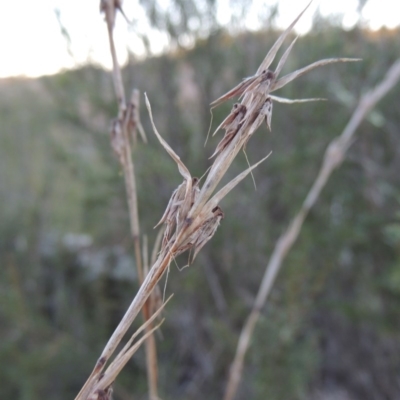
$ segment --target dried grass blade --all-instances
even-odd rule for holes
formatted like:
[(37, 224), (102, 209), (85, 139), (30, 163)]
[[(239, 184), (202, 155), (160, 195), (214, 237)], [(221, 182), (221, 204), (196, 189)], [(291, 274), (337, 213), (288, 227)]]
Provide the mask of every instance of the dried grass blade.
[(289, 104), (302, 103), (317, 101), (327, 101), (327, 99), (323, 98), (318, 98), (298, 99), (290, 99), (272, 95), (268, 96), (274, 101), (285, 104)]
[(115, 366), (119, 361), (129, 350), (134, 339), (152, 323), (161, 312), (173, 296), (172, 294), (153, 315), (144, 323), (137, 329), (123, 348), (118, 354), (111, 364), (108, 367), (105, 372), (106, 376)]
[(253, 82), (253, 81), (258, 78), (253, 76), (254, 77), (250, 77), (246, 78), (240, 83), (235, 87), (217, 99), (215, 100), (210, 104), (211, 108), (215, 108), (216, 107), (232, 97), (239, 96), (244, 93), (244, 92)]
[(177, 164), (179, 170), (181, 174), (187, 181), (191, 183), (191, 179), (192, 179), (189, 171), (180, 158), (169, 145), (161, 136), (157, 130), (157, 129), (154, 122), (152, 113), (151, 106), (146, 93), (145, 92), (145, 96), (146, 104), (149, 114), (151, 122), (154, 132), (158, 139), (161, 144), (171, 157)]
[(275, 77), (278, 77), (284, 66), (291, 51), (299, 36), (297, 36), (292, 42), (285, 52), (282, 56), (275, 71)]
[(227, 194), (255, 168), (264, 161), (270, 156), (272, 152), (271, 151), (268, 155), (247, 169), (232, 180), (227, 184), (212, 197), (205, 205), (201, 212), (206, 214), (211, 212)]
[(82, 400), (86, 400), (89, 393), (93, 393), (100, 389), (105, 389), (112, 384), (119, 373), (146, 338), (150, 336), (161, 325), (163, 321), (144, 335), (135, 345), (129, 348), (136, 337), (151, 324), (154, 320), (161, 312), (173, 295), (171, 295), (162, 305), (145, 323), (140, 326), (116, 357), (106, 370), (102, 379), (95, 385), (93, 379), (97, 374), (94, 370), (75, 400), (81, 399)]
[(113, 383), (120, 372), (146, 339), (156, 330), (161, 326), (164, 321), (164, 318), (160, 323), (150, 330), (145, 334), (132, 346), (123, 354), (111, 364), (104, 376), (100, 381), (95, 389), (96, 390), (108, 388)]
[(303, 14), (308, 8), (312, 2), (314, 0), (311, 0), (305, 8), (296, 18), (288, 28), (281, 34), (272, 47), (259, 67), (256, 74), (260, 74), (263, 70), (267, 70), (272, 63), (278, 51), (286, 38), (292, 30), (295, 25), (300, 18)]
[(281, 88), (298, 77), (299, 77), (312, 70), (318, 67), (335, 63), (340, 62), (354, 62), (361, 61), (361, 59), (345, 58), (334, 58), (328, 59), (320, 60), (300, 69), (289, 74), (278, 80), (271, 88), (271, 92), (275, 91)]

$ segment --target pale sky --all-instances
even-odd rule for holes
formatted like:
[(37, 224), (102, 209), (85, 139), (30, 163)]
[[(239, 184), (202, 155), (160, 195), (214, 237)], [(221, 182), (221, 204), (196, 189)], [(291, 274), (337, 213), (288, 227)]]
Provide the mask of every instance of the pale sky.
[[(99, 12), (99, 0), (0, 0), (1, 7), (0, 20), (0, 47), (1, 53), (0, 78), (12, 76), (26, 76), (33, 77), (56, 73), (62, 69), (76, 67), (89, 61), (103, 65), (107, 68), (111, 66), (105, 22)], [(357, 20), (357, 0), (315, 0), (297, 25), (299, 32), (305, 32), (310, 27), (313, 16), (318, 6), (322, 15), (341, 14), (344, 27), (351, 28)], [(384, 26), (392, 28), (400, 25), (400, 0), (369, 0), (362, 14), (364, 23), (374, 30)], [(121, 17), (117, 19), (115, 35), (119, 56), (122, 62), (127, 56), (127, 46), (138, 54), (143, 54), (143, 49), (140, 41)], [(279, 0), (279, 14), (278, 23), (285, 28), (307, 4), (308, 0)], [(123, 7), (128, 18), (135, 18), (141, 31), (148, 31), (142, 11), (138, 5), (138, 0), (124, 0)], [(276, 3), (276, 0), (253, 0), (245, 24), (250, 29), (258, 28), (256, 16), (265, 5)], [(164, 36), (153, 30), (149, 34), (153, 52), (160, 52), (167, 44)], [(70, 55), (66, 39), (62, 36), (54, 9), (60, 10), (61, 20), (71, 37)], [(219, 0), (220, 7), (218, 14), (220, 22), (224, 24), (229, 13), (229, 0)]]

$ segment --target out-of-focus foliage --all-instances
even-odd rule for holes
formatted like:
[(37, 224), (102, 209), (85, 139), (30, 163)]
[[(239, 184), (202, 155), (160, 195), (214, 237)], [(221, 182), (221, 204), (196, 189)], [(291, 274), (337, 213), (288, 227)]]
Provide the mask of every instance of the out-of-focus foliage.
[[(122, 175), (109, 147), (107, 128), (116, 111), (110, 74), (92, 67), (35, 80), (1, 80), (0, 117), (2, 121), (0, 155), (0, 294), (0, 397), (31, 400), (45, 398), (72, 399), (89, 373), (107, 339), (137, 290), (137, 284)], [(398, 311), (400, 306), (400, 173), (400, 118), (398, 111), (400, 92), (398, 86), (384, 99), (361, 126), (346, 162), (333, 176), (309, 218), (276, 283), (250, 349), (238, 399), (331, 399), (335, 397), (358, 400), (393, 399), (400, 397), (400, 348)], [(319, 69), (287, 86), (281, 95), (288, 97), (329, 97), (329, 102), (275, 106), (270, 134), (264, 126), (248, 145), (247, 154), (252, 163), (273, 150), (272, 156), (254, 172), (257, 191), (248, 177), (221, 205), (226, 215), (216, 235), (200, 254), (193, 266), (180, 272), (172, 264), (166, 293), (176, 293), (165, 312), (166, 318), (158, 344), (161, 396), (165, 399), (220, 399), (240, 329), (249, 311), (274, 242), (295, 213), (313, 181), (328, 142), (342, 131), (360, 95), (377, 82), (400, 53), (399, 32), (382, 31), (373, 33), (356, 30), (344, 32), (337, 28), (317, 28), (297, 42), (285, 68), (287, 72), (321, 58), (339, 56), (362, 57), (363, 63), (336, 65)], [(220, 33), (198, 42), (193, 50), (130, 64), (125, 70), (126, 86), (146, 91), (152, 103), (156, 126), (196, 177), (204, 173), (219, 137), (204, 144), (210, 118), (208, 104), (244, 77), (253, 73), (278, 34), (271, 32), (233, 37)], [(140, 144), (134, 151), (142, 229), (153, 243), (156, 232), (152, 229), (162, 214), (171, 193), (181, 179), (174, 165), (154, 138), (143, 106), (141, 118), (151, 142), (146, 146)], [(140, 351), (122, 374), (115, 388), (115, 399), (144, 398), (146, 386), (144, 353)], [(226, 104), (214, 111), (214, 127), (221, 121), (232, 105)], [(241, 155), (228, 175), (233, 176), (248, 166)], [(183, 267), (185, 255), (176, 262)]]
[[(248, 2), (240, 0), (229, 0), (229, 2), (217, 0), (168, 0), (164, 1), (154, 0), (139, 0), (140, 12), (137, 8), (134, 15), (125, 17), (130, 21), (130, 28), (132, 32), (142, 43), (149, 55), (156, 36), (161, 40), (167, 49), (191, 48), (198, 39), (203, 39), (215, 34), (222, 29), (227, 29), (232, 33), (244, 32), (249, 29), (256, 30), (266, 26), (271, 26), (278, 14), (279, 4), (261, 4), (254, 2)], [(156, 34), (150, 41), (149, 37), (149, 28)], [(61, 25), (61, 30), (64, 35), (67, 31)], [(67, 43), (69, 43), (68, 37), (66, 37)]]
[(184, 35), (206, 35), (211, 31), (217, 28), (218, 24), (216, 20), (216, 0), (204, 0), (200, 1), (188, 0), (175, 0), (162, 3), (156, 0), (140, 0), (140, 4), (144, 9), (151, 25), (156, 28), (169, 34), (170, 38), (179, 40)]

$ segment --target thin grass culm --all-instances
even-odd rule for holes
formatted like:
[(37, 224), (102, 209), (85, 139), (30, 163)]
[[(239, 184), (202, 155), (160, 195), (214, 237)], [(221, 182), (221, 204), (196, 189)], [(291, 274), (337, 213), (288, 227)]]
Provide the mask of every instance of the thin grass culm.
[[(309, 5), (307, 6), (286, 30), (281, 35), (270, 50), (254, 75), (245, 79), (231, 90), (210, 104), (212, 108), (216, 107), (226, 101), (236, 98), (236, 102), (231, 111), (218, 128), (226, 132), (211, 157), (213, 161), (206, 175), (204, 184), (200, 186), (200, 180), (192, 175), (182, 160), (163, 138), (157, 128), (157, 120), (153, 115), (150, 101), (146, 95), (145, 99), (154, 133), (163, 148), (175, 162), (183, 181), (173, 193), (159, 224), (164, 226), (164, 230), (158, 255), (124, 316), (107, 343), (83, 389), (75, 400), (87, 400), (108, 399), (113, 383), (121, 368), (113, 369), (113, 376), (105, 366), (109, 363), (112, 356), (138, 314), (142, 310), (157, 284), (175, 258), (182, 253), (188, 253), (188, 265), (192, 264), (201, 250), (211, 239), (225, 216), (221, 204), (225, 196), (261, 163), (268, 158), (269, 154), (248, 168), (216, 192), (218, 185), (239, 152), (245, 149), (246, 145), (259, 127), (265, 122), (270, 130), (272, 126), (273, 101), (280, 101), (286, 103), (310, 101), (320, 99), (308, 99), (292, 100), (270, 95), (293, 80), (317, 67), (339, 62), (357, 61), (356, 59), (336, 58), (318, 61), (280, 78), (280, 73), (296, 41), (293, 41), (283, 55), (274, 71), (269, 69), (284, 41), (291, 32), (294, 26)], [(114, 366), (134, 353), (126, 351), (122, 356), (118, 355), (109, 366)]]

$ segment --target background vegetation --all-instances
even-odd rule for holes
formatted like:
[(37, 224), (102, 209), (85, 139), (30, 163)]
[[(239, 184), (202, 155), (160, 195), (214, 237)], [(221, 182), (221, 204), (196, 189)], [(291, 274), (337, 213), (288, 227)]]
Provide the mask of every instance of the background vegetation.
[[(1, 80), (0, 115), (1, 125), (0, 166), (0, 335), (0, 397), (30, 400), (43, 398), (70, 399), (75, 396), (138, 287), (123, 182), (117, 161), (110, 150), (107, 127), (116, 110), (111, 78), (107, 72), (92, 66), (51, 76), (33, 80), (13, 79)], [(400, 90), (397, 86), (362, 125), (345, 164), (334, 175), (309, 218), (276, 283), (248, 355), (239, 399), (334, 399), (365, 400), (394, 399), (400, 396), (400, 348), (398, 311), (400, 306), (400, 117), (398, 113)], [(158, 339), (161, 396), (165, 399), (221, 399), (240, 330), (247, 315), (275, 241), (297, 210), (314, 179), (327, 143), (343, 129), (360, 94), (379, 80), (400, 53), (399, 31), (371, 32), (357, 28), (348, 32), (322, 22), (298, 42), (284, 70), (290, 71), (321, 58), (339, 56), (363, 58), (363, 62), (321, 68), (287, 86), (279, 95), (287, 97), (327, 97), (330, 101), (297, 105), (275, 105), (271, 134), (264, 126), (248, 145), (249, 160), (254, 162), (272, 150), (272, 156), (254, 172), (257, 191), (249, 177), (221, 204), (226, 216), (212, 242), (201, 252), (193, 266), (180, 272), (172, 266), (166, 292), (176, 294), (165, 312), (166, 319)], [(125, 69), (126, 87), (137, 87), (149, 95), (158, 128), (196, 176), (206, 169), (217, 139), (203, 147), (210, 117), (208, 104), (244, 77), (252, 74), (279, 33), (272, 31), (232, 36), (218, 29), (206, 39), (198, 39), (192, 50), (176, 49), (173, 53), (137, 63), (133, 58)], [(153, 243), (156, 233), (152, 228), (158, 221), (174, 188), (181, 182), (174, 165), (152, 135), (147, 114), (142, 110), (142, 121), (151, 143), (138, 146), (134, 151), (142, 229)], [(137, 354), (122, 375), (115, 389), (115, 399), (145, 398), (146, 386), (144, 350)], [(229, 103), (214, 111), (214, 125), (219, 123), (230, 107)], [(243, 157), (233, 165), (230, 177), (247, 167)], [(185, 257), (177, 260), (179, 267), (185, 265)]]

